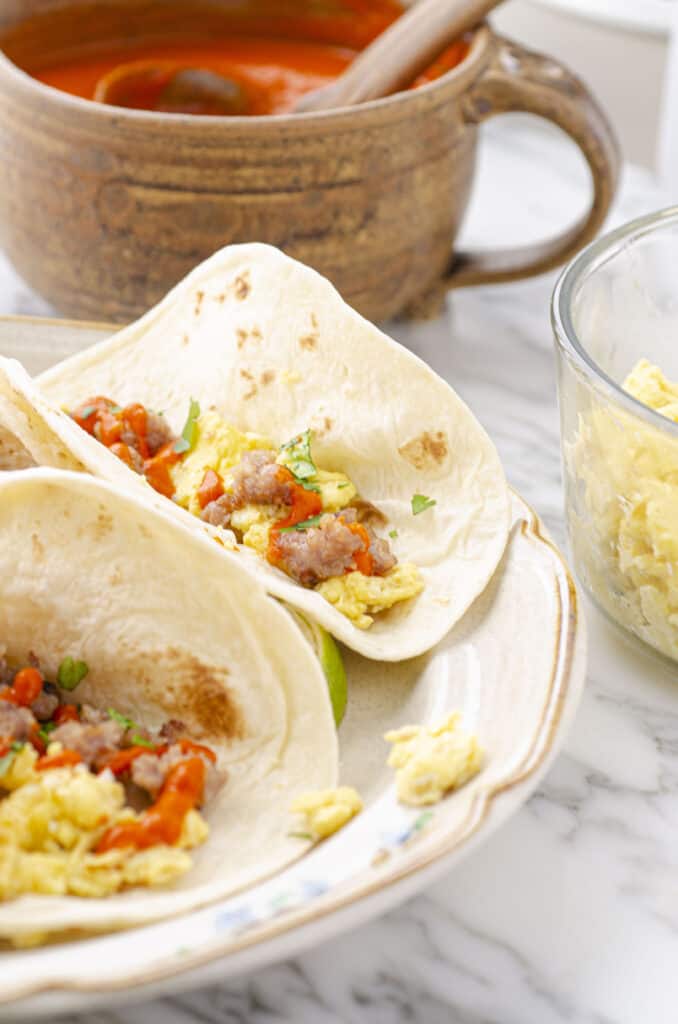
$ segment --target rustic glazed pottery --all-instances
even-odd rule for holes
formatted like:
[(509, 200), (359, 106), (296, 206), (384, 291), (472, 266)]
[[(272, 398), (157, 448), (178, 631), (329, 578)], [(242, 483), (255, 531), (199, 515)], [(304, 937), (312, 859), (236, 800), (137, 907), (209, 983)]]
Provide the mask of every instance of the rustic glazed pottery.
[[(63, 52), (71, 40), (116, 39), (141, 32), (176, 38), (187, 8), (184, 1), (102, 0), (84, 7), (62, 0), (3, 0), (0, 16), (0, 178), (0, 243), (24, 278), (64, 314), (129, 321), (151, 305), (196, 264), (226, 243), (257, 240), (274, 244), (328, 276), (351, 304), (372, 320), (432, 309), (449, 287), (527, 277), (567, 260), (598, 231), (614, 194), (619, 162), (617, 146), (605, 116), (581, 83), (556, 62), (496, 37), (486, 25), (476, 31), (468, 57), (454, 70), (432, 84), (358, 107), (318, 114), (249, 118), (208, 118), (117, 109), (75, 98), (43, 85), (19, 69), (44, 52)], [(559, 124), (581, 147), (592, 172), (595, 194), (589, 214), (563, 236), (540, 245), (482, 254), (451, 252), (472, 185), (478, 125), (495, 114), (518, 110), (533, 112)], [(193, 0), (190, 14), (212, 33), (226, 29), (234, 14), (229, 0)], [(265, 16), (271, 0), (252, 0), (247, 10)]]

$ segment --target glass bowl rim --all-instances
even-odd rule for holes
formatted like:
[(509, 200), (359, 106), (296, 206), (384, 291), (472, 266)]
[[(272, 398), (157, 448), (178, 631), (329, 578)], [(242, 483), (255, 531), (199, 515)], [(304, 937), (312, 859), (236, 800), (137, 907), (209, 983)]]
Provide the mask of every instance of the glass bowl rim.
[(673, 205), (629, 221), (586, 246), (564, 269), (556, 282), (551, 301), (551, 321), (557, 344), (584, 374), (593, 387), (604, 392), (632, 415), (678, 440), (678, 425), (632, 396), (610, 377), (593, 358), (577, 334), (571, 315), (572, 303), (579, 288), (587, 278), (611, 259), (638, 240), (659, 231), (678, 226), (678, 205)]

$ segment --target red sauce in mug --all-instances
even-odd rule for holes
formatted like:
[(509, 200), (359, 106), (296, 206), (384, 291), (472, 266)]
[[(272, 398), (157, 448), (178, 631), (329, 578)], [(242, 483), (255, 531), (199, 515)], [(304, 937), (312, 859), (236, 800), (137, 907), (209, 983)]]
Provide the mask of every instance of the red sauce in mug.
[[(197, 69), (218, 74), (236, 85), (246, 98), (246, 108), (239, 112), (255, 115), (278, 114), (290, 111), (299, 97), (332, 81), (342, 73), (359, 51), (396, 19), (404, 10), (398, 0), (344, 0), (343, 14), (331, 13), (295, 18), (293, 24), (300, 38), (289, 38), (289, 24), (284, 37), (275, 35), (275, 25), (271, 26), (271, 37), (230, 35), (223, 38), (176, 43), (141, 41), (133, 45), (80, 54), (30, 71), (38, 80), (78, 97), (94, 100), (98, 84), (110, 73), (125, 66), (157, 65), (157, 71), (127, 88), (114, 103), (141, 109), (204, 114), (217, 113), (206, 105), (174, 98), (172, 106), (163, 105), (164, 90), (177, 72)], [(432, 81), (460, 63), (467, 55), (469, 44), (465, 39), (453, 43), (413, 84), (413, 88)]]

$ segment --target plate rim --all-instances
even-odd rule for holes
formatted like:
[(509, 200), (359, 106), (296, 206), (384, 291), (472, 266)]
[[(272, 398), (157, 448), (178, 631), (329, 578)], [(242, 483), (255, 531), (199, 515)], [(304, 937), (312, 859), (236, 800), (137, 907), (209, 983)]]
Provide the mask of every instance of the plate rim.
[[(257, 924), (243, 934), (211, 940), (203, 950), (183, 955), (180, 963), (170, 960), (131, 971), (125, 967), (125, 977), (84, 980), (72, 978), (29, 981), (0, 995), (0, 1006), (18, 1010), (25, 1000), (52, 995), (99, 996), (155, 985), (172, 978), (182, 977), (273, 942), (298, 930), (311, 931), (311, 927), (342, 911), (347, 912), (425, 874), (453, 856), (460, 856), (493, 830), (480, 831), (501, 796), (530, 782), (534, 788), (564, 739), (563, 720), (575, 712), (585, 679), (585, 627), (578, 590), (564, 556), (551, 540), (537, 513), (514, 489), (510, 488), (514, 508), (511, 533), (518, 528), (526, 539), (542, 550), (552, 561), (557, 603), (550, 680), (545, 690), (539, 721), (527, 751), (506, 777), (478, 791), (470, 803), (465, 817), (456, 829), (392, 865), (383, 877), (371, 878), (371, 868), (335, 892)], [(26, 316), (0, 316), (0, 323), (17, 323), (38, 328), (48, 326), (68, 330), (103, 331), (118, 330), (118, 325)], [(509, 816), (508, 812), (496, 821), (495, 826)]]

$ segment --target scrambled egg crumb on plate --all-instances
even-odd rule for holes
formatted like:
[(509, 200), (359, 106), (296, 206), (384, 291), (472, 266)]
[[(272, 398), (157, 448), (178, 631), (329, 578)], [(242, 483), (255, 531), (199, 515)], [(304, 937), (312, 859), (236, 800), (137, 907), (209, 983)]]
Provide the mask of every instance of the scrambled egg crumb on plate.
[(292, 812), (304, 816), (304, 826), (312, 840), (318, 841), (335, 833), (363, 809), (363, 801), (355, 789), (344, 786), (334, 789), (305, 793), (296, 798), (291, 806)]
[(0, 803), (0, 899), (10, 899), (25, 894), (72, 895), (91, 898), (105, 897), (129, 886), (163, 886), (187, 872), (191, 866), (191, 859), (185, 851), (204, 842), (208, 834), (208, 826), (199, 813), (193, 810), (185, 818), (178, 846), (159, 845), (145, 850), (117, 849), (101, 854), (93, 852), (104, 832), (113, 825), (138, 818), (133, 811), (125, 808), (125, 790), (108, 771), (95, 776), (82, 765), (41, 772), (34, 770), (38, 754), (27, 744), (16, 755), (2, 777), (1, 786), (8, 794)]
[(483, 753), (476, 737), (459, 728), (460, 714), (455, 712), (451, 714), (437, 726), (408, 726), (386, 733), (384, 739), (393, 745), (387, 764), (396, 769), (396, 787), (398, 799), (403, 803), (411, 805), (422, 805), (436, 803), (450, 790), (459, 788), (481, 770)]

